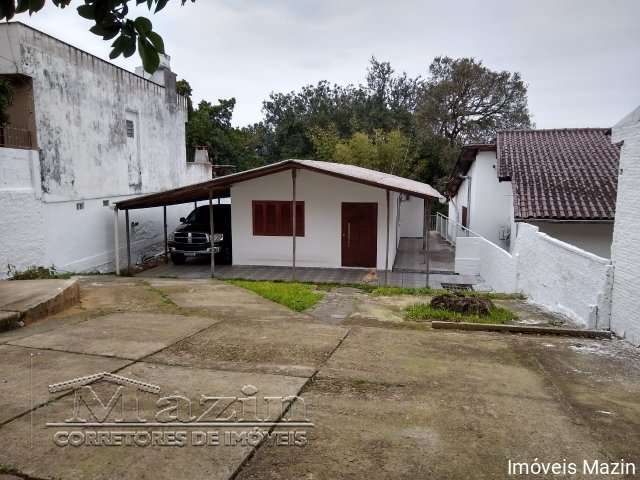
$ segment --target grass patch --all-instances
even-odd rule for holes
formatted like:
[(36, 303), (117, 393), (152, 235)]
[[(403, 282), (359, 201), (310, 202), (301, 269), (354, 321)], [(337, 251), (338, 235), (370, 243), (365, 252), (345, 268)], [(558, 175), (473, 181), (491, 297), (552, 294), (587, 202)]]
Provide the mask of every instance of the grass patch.
[(259, 281), (239, 280), (229, 280), (227, 283), (252, 291), (263, 297), (285, 306), (295, 311), (300, 312), (312, 307), (324, 297), (324, 291), (319, 291), (314, 284), (294, 282)]
[[(453, 293), (451, 291), (442, 289), (435, 289), (423, 287), (419, 288), (399, 287), (375, 287), (368, 291), (374, 296), (394, 296), (403, 295), (426, 296), (424, 295), (432, 296), (449, 293)], [(525, 299), (525, 296), (521, 294), (513, 294), (490, 292), (463, 291), (462, 293), (466, 296), (471, 296), (493, 300)]]
[(374, 296), (387, 296), (410, 295), (435, 295), (441, 293), (445, 293), (445, 290), (437, 290), (425, 287), (419, 288), (397, 287), (378, 287), (373, 289), (370, 293)]
[(27, 280), (50, 279), (70, 279), (73, 273), (67, 272), (60, 272), (53, 266), (49, 267), (37, 266), (31, 266), (21, 271), (10, 265), (9, 264), (8, 275), (10, 280)]
[(496, 324), (504, 324), (516, 319), (517, 315), (513, 312), (507, 309), (500, 307), (493, 307), (488, 316), (468, 315), (452, 311), (434, 308), (427, 304), (419, 303), (405, 308), (405, 316), (407, 320), (417, 321), (440, 320), (458, 322), (483, 323)]

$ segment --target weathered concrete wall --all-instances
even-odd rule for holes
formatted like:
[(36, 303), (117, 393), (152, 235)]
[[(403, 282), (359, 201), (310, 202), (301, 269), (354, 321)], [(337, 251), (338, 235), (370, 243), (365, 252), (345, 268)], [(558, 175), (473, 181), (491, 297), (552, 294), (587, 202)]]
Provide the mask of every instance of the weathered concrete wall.
[[(162, 86), (147, 80), (19, 23), (0, 24), (0, 73), (18, 73), (32, 77), (37, 142), (39, 147), (39, 172), (37, 180), (41, 195), (45, 240), (40, 249), (44, 251), (43, 264), (53, 264), (62, 269), (77, 271), (109, 269), (113, 259), (113, 216), (103, 202), (113, 203), (136, 195), (149, 193), (207, 180), (211, 174), (210, 165), (186, 163), (185, 138), (186, 111), (184, 101)], [(162, 221), (154, 211), (141, 211), (136, 213), (137, 226), (132, 230), (136, 238), (135, 253), (138, 258), (146, 249), (153, 253), (162, 237)], [(179, 217), (190, 210), (190, 205), (171, 212)], [(127, 120), (133, 123), (133, 136), (127, 134)], [(12, 256), (19, 259), (23, 254), (14, 246)], [(23, 228), (18, 223), (12, 228)]]
[[(386, 197), (385, 190), (301, 169), (297, 177), (297, 201), (305, 201), (305, 236), (296, 238), (297, 266), (341, 268), (341, 202), (373, 202), (378, 204), (377, 269), (385, 269), (386, 225)], [(233, 265), (266, 265), (287, 266), (291, 264), (292, 238), (283, 236), (254, 236), (252, 229), (252, 200), (290, 200), (292, 195), (291, 176), (289, 170), (235, 184), (231, 189)], [(390, 196), (389, 269), (393, 267), (396, 252), (397, 194), (392, 192)]]
[(45, 257), (45, 237), (43, 204), (40, 200), (38, 161), (38, 155), (35, 150), (0, 148), (0, 216), (1, 220), (0, 241), (0, 278), (6, 278), (9, 265), (21, 270), (31, 265), (43, 265)]
[(635, 345), (640, 345), (640, 303), (638, 299), (638, 281), (640, 269), (640, 255), (638, 251), (640, 244), (640, 179), (640, 106), (612, 129), (612, 142), (624, 142), (621, 151), (615, 221), (612, 250), (612, 259), (615, 271), (612, 292), (612, 314), (611, 325), (613, 331)]

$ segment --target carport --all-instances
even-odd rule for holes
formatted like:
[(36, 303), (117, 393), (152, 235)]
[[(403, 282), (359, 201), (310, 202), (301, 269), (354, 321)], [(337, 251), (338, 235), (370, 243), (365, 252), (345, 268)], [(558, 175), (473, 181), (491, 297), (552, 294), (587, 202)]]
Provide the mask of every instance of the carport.
[[(405, 194), (423, 199), (423, 249), (427, 285), (429, 280), (429, 237), (428, 233), (430, 221), (429, 215), (433, 201), (442, 197), (439, 193), (427, 184), (355, 166), (306, 160), (285, 160), (280, 162), (246, 171), (212, 179), (208, 181), (134, 198), (115, 203), (114, 236), (115, 245), (119, 245), (120, 234), (118, 224), (119, 211), (124, 210), (126, 223), (127, 272), (131, 272), (131, 237), (129, 217), (129, 210), (163, 207), (164, 227), (164, 252), (168, 256), (167, 206), (208, 200), (210, 227), (210, 237), (214, 232), (214, 199), (230, 197), (232, 184), (285, 171), (290, 171), (291, 205), (296, 205), (296, 175), (299, 170), (308, 170), (346, 180), (382, 189), (386, 192), (386, 224), (380, 223), (386, 230), (386, 262), (384, 266), (385, 284), (390, 267), (394, 265), (389, 265), (390, 219), (390, 192)], [(296, 279), (296, 235), (291, 235), (291, 278)], [(291, 208), (291, 232), (296, 230), (296, 208)], [(119, 251), (115, 248), (116, 272), (120, 272), (121, 261)], [(215, 260), (212, 255), (210, 276), (215, 277)]]

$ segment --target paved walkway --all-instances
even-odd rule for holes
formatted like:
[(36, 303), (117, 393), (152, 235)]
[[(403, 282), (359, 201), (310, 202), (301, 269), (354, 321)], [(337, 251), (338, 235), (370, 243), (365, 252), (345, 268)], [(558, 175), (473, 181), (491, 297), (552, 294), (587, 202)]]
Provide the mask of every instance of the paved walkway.
[[(466, 478), (483, 479), (508, 478), (507, 462), (565, 462), (636, 460), (640, 455), (640, 353), (623, 342), (482, 333), (446, 332), (392, 324), (372, 327), (352, 324), (332, 325), (306, 314), (294, 312), (241, 289), (217, 281), (94, 277), (81, 280), (81, 305), (26, 327), (0, 334), (0, 473), (31, 479), (164, 479), (187, 478), (230, 479), (341, 478)], [(111, 413), (132, 423), (145, 419), (173, 420), (161, 429), (137, 423), (131, 428), (119, 421), (114, 427), (69, 426), (65, 421), (73, 416), (75, 393), (61, 389), (50, 392), (48, 386), (102, 372), (116, 373), (119, 377), (102, 376), (92, 384), (93, 392), (105, 402), (122, 386), (126, 402)], [(271, 419), (277, 427), (259, 443), (254, 428), (245, 426), (196, 426), (185, 423), (192, 416), (212, 420), (246, 414), (253, 418)], [(285, 416), (280, 408), (251, 410), (262, 397), (296, 396)], [(128, 446), (124, 432), (156, 431), (146, 446)], [(314, 426), (292, 427), (285, 420), (308, 418)], [(233, 401), (215, 409), (220, 404), (201, 403), (202, 396)], [(74, 431), (75, 446), (63, 446), (66, 436), (58, 432)], [(176, 406), (160, 415), (156, 410), (158, 398), (167, 396), (161, 406)], [(93, 418), (84, 403), (79, 404), (81, 418)], [(333, 294), (347, 298), (355, 292), (340, 289)], [(116, 442), (108, 448), (95, 446), (93, 442)], [(95, 413), (105, 412), (92, 402)], [(135, 436), (144, 445), (145, 436)]]
[[(422, 238), (401, 238), (399, 243), (398, 250), (393, 268), (394, 272), (425, 272), (426, 270)], [(430, 251), (429, 260), (429, 271), (437, 273), (454, 273), (455, 250), (451, 245), (443, 240), (437, 232), (433, 231), (429, 233), (429, 247)]]

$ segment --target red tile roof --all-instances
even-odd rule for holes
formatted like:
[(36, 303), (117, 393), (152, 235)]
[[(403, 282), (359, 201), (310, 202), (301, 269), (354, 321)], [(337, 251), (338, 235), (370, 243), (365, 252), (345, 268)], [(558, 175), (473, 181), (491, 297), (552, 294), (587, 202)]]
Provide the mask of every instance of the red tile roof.
[(611, 144), (610, 129), (582, 128), (578, 129), (537, 130), (514, 130), (498, 132), (497, 144), (498, 178), (512, 181), (515, 220), (540, 219), (571, 220), (614, 220), (620, 146)]

